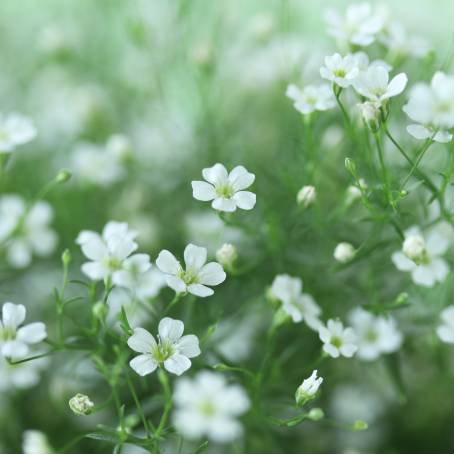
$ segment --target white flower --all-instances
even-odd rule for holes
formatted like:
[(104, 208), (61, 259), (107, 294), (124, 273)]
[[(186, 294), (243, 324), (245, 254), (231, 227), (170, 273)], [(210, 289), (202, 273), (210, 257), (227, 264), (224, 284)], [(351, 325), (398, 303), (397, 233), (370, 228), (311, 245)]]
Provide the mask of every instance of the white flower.
[(26, 203), (20, 196), (14, 195), (6, 195), (0, 198), (0, 241), (5, 240), (6, 256), (8, 263), (15, 268), (23, 268), (27, 266), (31, 263), (33, 253), (42, 257), (50, 255), (55, 249), (57, 242), (57, 234), (48, 227), (53, 217), (53, 209), (47, 202), (41, 201), (35, 203), (31, 208), (27, 209)]
[(338, 262), (342, 263), (346, 263), (352, 260), (355, 255), (356, 251), (354, 247), (350, 243), (344, 242), (340, 242), (336, 247), (334, 251), (333, 256)]
[(430, 85), (423, 83), (418, 83), (411, 89), (408, 103), (403, 108), (404, 112), (416, 123), (408, 126), (407, 131), (414, 137), (419, 140), (431, 138), (435, 141), (443, 143), (448, 142), (452, 140), (452, 134), (448, 131), (454, 127), (454, 76), (449, 76), (441, 72), (436, 72), (433, 77)]
[(183, 336), (184, 326), (183, 322), (166, 317), (160, 321), (158, 329), (158, 343), (155, 339), (148, 331), (142, 328), (135, 328), (132, 336), (128, 339), (127, 343), (131, 349), (141, 354), (130, 361), (131, 368), (140, 375), (144, 376), (153, 372), (159, 365), (163, 365), (166, 370), (173, 374), (180, 375), (191, 367), (191, 362), (189, 358), (192, 358), (200, 355), (199, 341), (196, 335), (187, 335)]
[(211, 372), (202, 371), (193, 380), (184, 378), (177, 381), (173, 398), (176, 408), (173, 418), (175, 427), (185, 438), (196, 439), (205, 436), (217, 443), (227, 443), (242, 435), (242, 427), (237, 418), (249, 409), (250, 403), (245, 391), (239, 385), (228, 385), (222, 376)]
[(26, 308), (22, 305), (17, 305), (9, 302), (5, 302), (2, 308), (2, 318), (0, 322), (0, 351), (3, 356), (9, 358), (21, 358), (28, 354), (29, 350), (29, 345), (37, 344), (47, 337), (46, 329), (44, 324), (40, 322), (33, 323), (20, 327), (24, 321), (26, 316)]
[(319, 327), (319, 337), (324, 344), (323, 349), (328, 355), (334, 358), (337, 358), (341, 355), (349, 358), (354, 355), (358, 348), (356, 344), (356, 337), (353, 329), (349, 327), (344, 329), (342, 322), (338, 320), (329, 319), (326, 326)]
[(48, 364), (47, 358), (43, 358), (14, 365), (9, 364), (0, 354), (0, 392), (10, 393), (14, 389), (28, 389), (38, 384), (40, 380), (40, 373)]
[(212, 207), (218, 211), (233, 212), (238, 208), (250, 210), (255, 206), (256, 200), (256, 194), (243, 190), (252, 185), (255, 179), (255, 175), (249, 172), (242, 166), (236, 166), (229, 174), (222, 164), (217, 163), (213, 167), (202, 169), (203, 178), (207, 181), (192, 181), (193, 197), (198, 200), (203, 201), (212, 201)]
[(315, 111), (325, 111), (335, 107), (335, 102), (334, 95), (330, 87), (326, 84), (305, 86), (302, 90), (293, 84), (289, 84), (286, 90), (286, 96), (291, 99), (296, 110), (304, 115), (308, 115)]
[(297, 195), (297, 203), (301, 205), (305, 208), (306, 208), (315, 202), (316, 198), (316, 190), (314, 186), (308, 185), (307, 186), (303, 186), (299, 191)]
[(132, 291), (136, 289), (138, 285), (145, 273), (151, 270), (150, 258), (148, 254), (143, 254), (137, 253), (123, 260), (118, 270), (113, 272), (112, 281), (115, 285), (126, 288)]
[(277, 275), (273, 281), (271, 288), (271, 294), (282, 303), (282, 308), (292, 319), (296, 323), (303, 321), (313, 330), (318, 330), (321, 324), (319, 318), (321, 310), (314, 300), (311, 295), (302, 292), (303, 285), (301, 279), (284, 274), (282, 275)]
[(373, 13), (369, 4), (365, 3), (353, 4), (348, 6), (344, 17), (340, 15), (337, 11), (333, 10), (328, 11), (325, 18), (328, 25), (328, 33), (343, 43), (349, 43), (361, 46), (367, 46), (373, 43), (377, 34), (381, 29), (383, 25), (383, 19), (378, 15)]
[(300, 386), (297, 389), (295, 396), (296, 401), (298, 405), (303, 405), (310, 400), (314, 398), (320, 387), (323, 381), (323, 377), (317, 377), (317, 370), (314, 370), (311, 375), (311, 376), (304, 380)]
[(395, 320), (391, 317), (375, 316), (369, 312), (359, 307), (350, 312), (349, 317), (350, 322), (356, 335), (356, 342), (358, 346), (358, 350), (357, 355), (360, 359), (368, 361), (374, 360), (384, 353), (390, 353), (396, 351), (400, 348), (402, 341), (402, 334), (398, 331)]
[(379, 128), (381, 123), (381, 119), (380, 104), (375, 102), (367, 101), (366, 102), (357, 104), (361, 114), (362, 119), (368, 128), (373, 132), (377, 132)]
[(184, 293), (188, 292), (197, 296), (202, 297), (210, 296), (215, 292), (207, 286), (213, 286), (221, 284), (226, 278), (226, 274), (220, 264), (215, 262), (206, 263), (207, 259), (207, 249), (190, 244), (185, 247), (184, 253), (185, 269), (184, 269), (174, 255), (167, 250), (161, 251), (156, 261), (157, 266), (166, 276), (167, 285), (177, 293)]
[(72, 411), (77, 415), (81, 416), (90, 414), (94, 406), (94, 404), (87, 395), (85, 395), (78, 393), (69, 400), (69, 406)]
[(409, 55), (417, 58), (421, 58), (426, 56), (430, 50), (430, 47), (426, 41), (418, 37), (408, 36), (408, 33), (400, 22), (393, 21), (385, 27), (379, 38), (382, 43), (395, 55), (401, 56), (405, 56)]
[(228, 267), (232, 266), (237, 259), (238, 255), (237, 250), (235, 246), (229, 243), (224, 243), (216, 252), (216, 258), (219, 263), (223, 266)]
[(398, 74), (389, 82), (389, 70), (382, 65), (375, 65), (369, 67), (366, 71), (362, 72), (356, 79), (353, 84), (356, 91), (361, 95), (377, 103), (382, 104), (387, 100), (402, 93), (406, 86), (408, 79), (405, 73)]
[(443, 342), (452, 344), (454, 341), (454, 306), (451, 305), (447, 307), (441, 312), (441, 316), (442, 324), (437, 327), (437, 335)]
[(54, 452), (48, 441), (47, 437), (43, 432), (36, 430), (26, 430), (23, 434), (22, 450), (23, 454), (53, 454)]
[(144, 254), (138, 254), (128, 257), (138, 248), (137, 244), (134, 240), (137, 232), (129, 231), (127, 223), (121, 223), (110, 220), (105, 226), (101, 235), (92, 231), (83, 231), (77, 236), (76, 243), (80, 245), (83, 253), (91, 261), (83, 264), (81, 270), (92, 280), (97, 281), (112, 277), (112, 283), (118, 285), (129, 284), (133, 268), (136, 272), (145, 272), (150, 268), (149, 257)]
[[(420, 285), (428, 287), (434, 286), (436, 282), (443, 282), (449, 272), (449, 265), (442, 257), (450, 245), (450, 241), (442, 229), (442, 223), (431, 230), (425, 238), (425, 251), (420, 258), (421, 262), (417, 264), (406, 256), (403, 251), (397, 251), (393, 253), (392, 260), (395, 266), (401, 271), (410, 272), (414, 283)], [(418, 227), (413, 227), (405, 232), (406, 239), (413, 236), (424, 237)]]
[(356, 77), (358, 76), (359, 72), (357, 61), (351, 54), (343, 57), (338, 53), (336, 53), (331, 56), (325, 56), (325, 66), (320, 68), (320, 74), (322, 78), (329, 80), (341, 87), (345, 88), (351, 85)]
[(36, 137), (37, 132), (35, 127), (31, 120), (20, 114), (16, 113), (12, 113), (5, 116), (0, 114), (0, 153), (10, 153), (18, 146), (26, 143), (32, 140)]
[(423, 263), (427, 256), (425, 241), (421, 235), (413, 234), (406, 237), (403, 243), (402, 252), (411, 260), (417, 264)]

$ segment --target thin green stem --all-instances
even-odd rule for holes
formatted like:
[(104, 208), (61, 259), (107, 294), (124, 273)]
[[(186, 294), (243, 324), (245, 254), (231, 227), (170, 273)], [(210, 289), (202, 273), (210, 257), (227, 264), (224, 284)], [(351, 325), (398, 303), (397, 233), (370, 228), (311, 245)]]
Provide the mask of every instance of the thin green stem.
[(387, 201), (395, 210), (394, 202), (392, 198), (390, 187), (389, 177), (387, 169), (385, 164), (383, 148), (380, 134), (377, 131), (374, 135), (378, 152), (379, 159), (384, 186), (384, 190)]

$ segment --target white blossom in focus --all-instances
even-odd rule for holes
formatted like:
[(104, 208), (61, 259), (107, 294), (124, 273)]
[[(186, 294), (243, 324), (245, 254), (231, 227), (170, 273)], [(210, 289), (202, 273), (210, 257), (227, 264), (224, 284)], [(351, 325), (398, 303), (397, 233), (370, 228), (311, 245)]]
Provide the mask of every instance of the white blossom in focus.
[(326, 326), (320, 326), (318, 330), (320, 339), (323, 343), (323, 351), (333, 358), (337, 358), (342, 355), (349, 358), (353, 356), (358, 349), (356, 342), (356, 335), (351, 327), (344, 328), (342, 321), (329, 319)]
[(0, 114), (0, 154), (12, 152), (18, 146), (29, 142), (35, 138), (37, 134), (37, 131), (33, 123), (29, 118), (17, 113), (12, 113), (5, 115)]
[(445, 343), (454, 344), (454, 306), (451, 305), (445, 308), (441, 313), (440, 317), (443, 323), (437, 327), (437, 334), (440, 339)]
[(331, 89), (327, 84), (315, 85), (308, 85), (301, 89), (293, 84), (287, 85), (286, 96), (291, 99), (296, 110), (305, 115), (311, 114), (315, 111), (325, 111), (331, 109), (335, 106), (335, 102), (334, 95)]
[(303, 405), (314, 398), (318, 391), (323, 381), (323, 377), (317, 377), (317, 370), (314, 370), (311, 375), (311, 376), (304, 380), (300, 386), (297, 389), (295, 396), (296, 401), (298, 405)]
[(356, 59), (351, 54), (343, 57), (338, 53), (336, 53), (331, 56), (326, 56), (324, 61), (325, 65), (320, 68), (320, 76), (324, 79), (331, 81), (340, 87), (345, 88), (351, 85), (358, 75), (359, 71)]

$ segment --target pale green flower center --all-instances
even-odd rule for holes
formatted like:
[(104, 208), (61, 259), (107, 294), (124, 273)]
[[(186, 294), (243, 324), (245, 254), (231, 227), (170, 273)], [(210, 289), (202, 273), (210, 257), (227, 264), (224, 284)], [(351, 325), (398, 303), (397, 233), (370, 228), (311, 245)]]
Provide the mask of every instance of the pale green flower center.
[(113, 257), (109, 257), (105, 259), (104, 263), (107, 268), (111, 270), (117, 270), (121, 269), (121, 265), (122, 265), (121, 261)]
[(367, 342), (373, 343), (377, 341), (378, 339), (378, 334), (375, 330), (371, 329), (369, 329), (365, 334), (365, 338)]
[(199, 406), (199, 408), (200, 412), (206, 416), (212, 416), (216, 413), (216, 409), (214, 405), (211, 402), (207, 401), (203, 401)]
[(186, 285), (189, 285), (198, 283), (199, 281), (198, 271), (193, 269), (188, 269), (186, 270), (181, 270), (178, 275), (179, 278), (183, 280)]
[(15, 339), (16, 335), (16, 329), (15, 329), (11, 327), (2, 327), (4, 328), (0, 328), (0, 340), (5, 342), (11, 340)]
[(220, 185), (215, 188), (216, 189), (216, 193), (218, 197), (226, 198), (230, 198), (234, 195), (234, 191), (231, 185), (227, 184), (223, 184), (225, 185)]
[(343, 345), (343, 342), (341, 338), (337, 336), (333, 336), (331, 340), (331, 343), (334, 347), (339, 348)]
[(337, 69), (333, 71), (334, 75), (337, 77), (341, 78), (345, 77), (346, 73), (347, 72), (343, 69)]
[(173, 344), (170, 340), (166, 340), (162, 341), (160, 340), (157, 346), (152, 349), (151, 353), (153, 357), (157, 362), (161, 363), (165, 361), (169, 358), (175, 353), (175, 349)]

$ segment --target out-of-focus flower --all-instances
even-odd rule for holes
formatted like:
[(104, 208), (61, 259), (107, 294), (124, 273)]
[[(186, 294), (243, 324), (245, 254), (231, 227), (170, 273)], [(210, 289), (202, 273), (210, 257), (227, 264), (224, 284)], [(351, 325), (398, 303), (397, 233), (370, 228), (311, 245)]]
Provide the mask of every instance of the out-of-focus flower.
[(355, 255), (356, 251), (353, 245), (349, 243), (345, 242), (340, 242), (336, 247), (334, 251), (333, 255), (335, 259), (336, 260), (341, 263), (347, 263), (352, 260)]
[[(397, 251), (393, 253), (392, 260), (395, 266), (401, 271), (410, 272), (414, 283), (420, 285), (428, 287), (434, 286), (436, 282), (443, 282), (449, 272), (449, 265), (442, 257), (450, 245), (450, 240), (443, 231), (440, 223), (440, 228), (437, 226), (432, 229), (425, 238), (418, 227), (412, 227), (405, 232), (405, 241), (409, 238), (417, 236), (425, 240), (425, 251), (417, 257), (418, 264), (412, 260), (402, 251)], [(408, 254), (411, 251), (405, 250)], [(412, 254), (416, 251), (412, 250)]]
[(217, 163), (213, 167), (203, 169), (202, 174), (206, 182), (202, 181), (192, 181), (193, 197), (198, 200), (205, 201), (212, 201), (212, 207), (219, 211), (232, 212), (239, 208), (247, 210), (251, 210), (255, 205), (256, 201), (256, 194), (243, 190), (251, 186), (255, 179), (255, 175), (249, 172), (242, 166), (236, 166), (229, 174), (222, 164)]
[(297, 203), (305, 208), (306, 208), (314, 203), (316, 199), (316, 189), (315, 187), (311, 185), (306, 185), (308, 186), (303, 186), (299, 191), (297, 195)]
[(336, 53), (331, 56), (326, 56), (324, 61), (326, 65), (320, 68), (320, 76), (334, 83), (340, 87), (345, 88), (351, 85), (358, 75), (359, 71), (356, 59), (351, 54), (343, 57), (338, 53)]
[(397, 328), (395, 320), (391, 317), (375, 316), (369, 312), (359, 307), (350, 312), (349, 317), (349, 321), (356, 335), (356, 341), (358, 348), (357, 356), (363, 360), (369, 361), (374, 360), (384, 353), (390, 353), (398, 350), (402, 343), (402, 335)]
[(336, 38), (343, 44), (349, 43), (360, 46), (368, 46), (374, 42), (377, 34), (381, 29), (383, 25), (383, 20), (381, 16), (373, 12), (370, 4), (366, 3), (348, 5), (344, 17), (336, 10), (331, 10), (327, 11), (325, 18), (328, 25), (328, 33)]
[(450, 76), (439, 71), (434, 74), (430, 85), (423, 83), (419, 83), (412, 87), (408, 103), (403, 108), (404, 112), (417, 124), (408, 125), (407, 130), (411, 136), (419, 140), (431, 138), (435, 141), (443, 143), (448, 142), (452, 140), (452, 134), (448, 131), (454, 127), (454, 76)]
[(183, 322), (166, 317), (160, 321), (158, 329), (159, 334), (157, 343), (153, 336), (146, 330), (142, 328), (135, 328), (133, 334), (128, 340), (128, 344), (131, 349), (141, 354), (131, 360), (130, 365), (139, 375), (144, 376), (153, 372), (162, 363), (166, 370), (179, 376), (191, 367), (191, 362), (189, 358), (192, 358), (200, 355), (199, 341), (196, 335), (187, 335), (183, 336), (184, 326)]
[(11, 113), (7, 115), (0, 115), (0, 154), (12, 152), (18, 146), (29, 142), (35, 138), (37, 134), (37, 131), (33, 123), (29, 118), (17, 113)]
[(358, 349), (356, 342), (356, 337), (353, 329), (349, 327), (345, 328), (340, 320), (329, 319), (326, 326), (320, 326), (318, 330), (320, 339), (323, 343), (323, 349), (330, 357), (337, 358), (341, 355), (349, 358), (353, 356)]
[(374, 102), (368, 101), (366, 102), (357, 104), (361, 114), (362, 119), (368, 128), (374, 133), (378, 131), (380, 127), (381, 121), (380, 104)]
[(442, 311), (440, 316), (443, 323), (437, 327), (437, 335), (443, 342), (453, 344), (454, 342), (454, 306), (453, 305), (447, 307)]
[(123, 260), (118, 270), (113, 273), (112, 278), (113, 283), (118, 286), (127, 288), (133, 292), (136, 288), (143, 275), (151, 269), (150, 257), (146, 254), (134, 254)]
[(333, 92), (327, 84), (317, 85), (308, 85), (301, 89), (293, 84), (289, 84), (286, 90), (286, 96), (291, 99), (296, 110), (305, 115), (311, 114), (315, 111), (325, 111), (335, 107), (335, 101)]
[(50, 255), (55, 249), (57, 242), (57, 234), (48, 227), (53, 217), (53, 209), (47, 202), (41, 201), (37, 202), (28, 209), (24, 200), (19, 195), (6, 195), (0, 198), (0, 241), (5, 241), (6, 255), (7, 260), (10, 265), (15, 268), (23, 268), (27, 266), (31, 263), (33, 253), (42, 257)]
[(38, 384), (40, 380), (40, 374), (49, 362), (45, 358), (29, 361), (15, 365), (10, 364), (0, 356), (0, 375), (2, 378), (0, 381), (0, 392), (10, 392), (14, 389), (28, 389)]
[(245, 391), (239, 385), (228, 385), (222, 376), (211, 372), (202, 371), (193, 380), (184, 378), (177, 381), (173, 398), (176, 408), (173, 419), (176, 428), (186, 438), (195, 439), (205, 436), (217, 443), (227, 443), (242, 435), (242, 427), (237, 418), (249, 409), (250, 403)]
[(238, 257), (238, 253), (235, 246), (229, 243), (224, 243), (216, 252), (216, 258), (219, 263), (224, 267), (230, 267), (234, 264)]
[(23, 358), (29, 351), (29, 345), (34, 345), (44, 340), (47, 336), (45, 324), (41, 322), (36, 322), (20, 327), (24, 321), (26, 316), (26, 308), (22, 305), (17, 305), (10, 302), (5, 302), (2, 307), (2, 318), (0, 322), (0, 348), (3, 356), (9, 358)]
[(87, 395), (85, 395), (78, 393), (69, 400), (69, 406), (72, 411), (77, 415), (81, 416), (90, 414), (94, 406), (94, 404)]
[(295, 323), (303, 321), (312, 329), (317, 331), (321, 324), (319, 318), (321, 310), (314, 300), (311, 295), (302, 292), (303, 285), (301, 279), (289, 276), (290, 275), (277, 275), (273, 281), (270, 291), (273, 297), (279, 300), (282, 304), (283, 311), (290, 316)]
[(427, 256), (426, 246), (424, 238), (420, 235), (416, 234), (411, 234), (406, 237), (403, 243), (402, 250), (406, 257), (407, 257), (418, 265), (422, 263), (426, 260)]
[(188, 292), (197, 296), (202, 297), (210, 296), (215, 292), (207, 286), (213, 286), (221, 284), (226, 278), (226, 274), (220, 264), (215, 262), (206, 263), (207, 259), (207, 249), (190, 244), (185, 247), (184, 253), (185, 269), (183, 269), (180, 263), (173, 254), (166, 250), (161, 251), (156, 261), (157, 266), (166, 276), (167, 285), (177, 293), (183, 293)]
[(317, 370), (314, 370), (311, 375), (311, 376), (304, 380), (300, 386), (297, 389), (295, 396), (295, 398), (297, 405), (302, 406), (306, 404), (310, 400), (314, 399), (323, 381), (323, 377), (317, 377)]
[(52, 454), (55, 452), (50, 445), (46, 435), (42, 432), (37, 430), (27, 430), (23, 433), (22, 450), (23, 454)]

